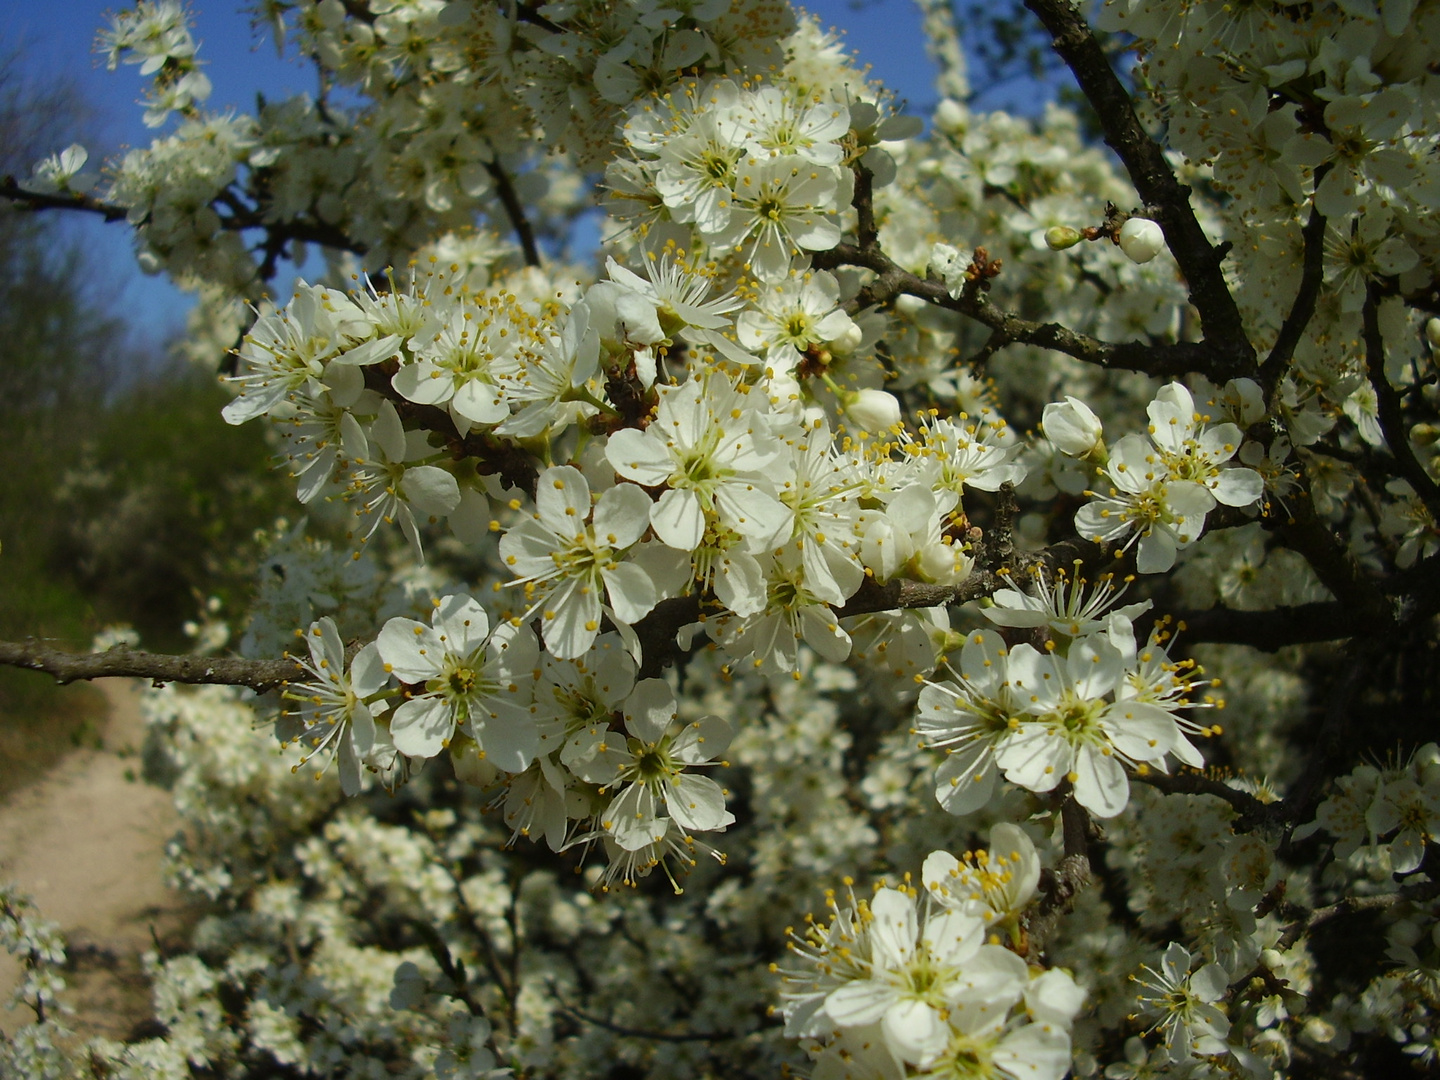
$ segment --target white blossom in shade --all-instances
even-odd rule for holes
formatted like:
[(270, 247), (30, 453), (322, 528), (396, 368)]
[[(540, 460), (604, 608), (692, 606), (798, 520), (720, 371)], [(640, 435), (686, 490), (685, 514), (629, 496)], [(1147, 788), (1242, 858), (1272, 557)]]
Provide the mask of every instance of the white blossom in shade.
[(1201, 724), (1183, 715), (1179, 710), (1213, 707), (1217, 704), (1212, 697), (1196, 702), (1190, 696), (1196, 689), (1214, 685), (1202, 678), (1202, 671), (1193, 659), (1173, 661), (1161, 643), (1171, 637), (1168, 618), (1159, 620), (1143, 648), (1136, 648), (1132, 628), (1126, 619), (1123, 624), (1116, 623), (1116, 612), (1106, 635), (1110, 643), (1120, 649), (1126, 660), (1126, 675), (1114, 694), (1118, 703), (1134, 702), (1164, 711), (1176, 725), (1177, 736), (1169, 752), (1181, 763), (1194, 768), (1203, 768), (1204, 758), (1191, 741), (1191, 737), (1208, 738), (1221, 733), (1221, 726)]
[(350, 357), (346, 363), (369, 364), (398, 353), (400, 340), (393, 336), (374, 338), (375, 327), (352, 301), (336, 290), (299, 282), (293, 299), (284, 309), (261, 316), (246, 334), (239, 352), (242, 374), (224, 380), (239, 388), (240, 396), (225, 406), (222, 415), (229, 424), (239, 424), (270, 411), (292, 394), (302, 392), (316, 399), (323, 391), (322, 378), (327, 364), (343, 353)]
[(504, 822), (512, 829), (512, 836), (544, 837), (551, 850), (562, 851), (568, 846), (574, 822), (603, 807), (603, 802), (593, 806), (574, 789), (576, 779), (608, 745), (607, 740), (618, 737), (610, 726), (635, 685), (636, 666), (616, 633), (603, 634), (583, 656), (567, 661), (545, 654), (531, 707), (539, 744), (536, 760), (525, 772), (510, 779), (503, 809)]
[(547, 755), (541, 754), (529, 767), (509, 780), (502, 810), (503, 819), (512, 831), (511, 842), (521, 836), (537, 840), (542, 838), (553, 852), (565, 849), (569, 829), (566, 773)]
[(623, 741), (613, 732), (604, 748), (578, 768), (583, 778), (615, 794), (601, 816), (600, 825), (624, 851), (637, 851), (663, 841), (672, 821), (682, 834), (724, 829), (735, 820), (725, 805), (725, 790), (713, 780), (686, 770), (720, 764), (732, 736), (728, 723), (710, 715), (673, 729), (679, 718), (673, 690), (661, 679), (646, 679), (637, 683), (621, 707), (627, 736)]
[(460, 489), (453, 475), (439, 466), (406, 463), (435, 456), (423, 430), (405, 431), (393, 403), (384, 401), (367, 435), (357, 429), (345, 431), (345, 450), (354, 456), (348, 477), (348, 494), (361, 502), (356, 514), (372, 519), (363, 534), (367, 539), (381, 523), (398, 523), (419, 560), (423, 557), (415, 511), (437, 520), (460, 505)]
[(1263, 480), (1255, 470), (1242, 467), (1221, 468), (1239, 449), (1244, 435), (1234, 423), (1206, 424), (1208, 418), (1196, 412), (1193, 399), (1188, 390), (1178, 383), (1171, 383), (1159, 390), (1147, 409), (1150, 435), (1168, 469), (1170, 480), (1199, 482), (1222, 505), (1241, 507), (1254, 503), (1263, 494)]
[(844, 604), (862, 585), (865, 572), (855, 551), (855, 530), (859, 519), (858, 484), (833, 452), (833, 439), (825, 421), (817, 421), (801, 440), (790, 445), (790, 466), (783, 471), (786, 479), (778, 491), (781, 502), (793, 511), (793, 531), (789, 543), (801, 553), (807, 590), (818, 598), (837, 606)]
[(743, 145), (750, 154), (758, 158), (793, 156), (819, 166), (835, 166), (841, 163), (844, 151), (838, 143), (850, 129), (850, 114), (845, 104), (820, 97), (808, 98), (798, 87), (769, 85), (739, 96), (735, 102), (717, 115), (717, 130), (729, 141)]
[(1128, 589), (1129, 580), (1117, 587), (1111, 574), (1103, 574), (1091, 590), (1085, 578), (1068, 574), (1063, 567), (1058, 567), (1050, 578), (1038, 570), (1030, 576), (1031, 593), (1011, 586), (992, 593), (993, 606), (981, 609), (986, 618), (997, 625), (1016, 628), (1047, 627), (1053, 635), (1073, 639), (1110, 628), (1118, 615), (1126, 625), (1153, 605), (1148, 600), (1118, 608), (1113, 607)]
[(627, 146), (646, 154), (662, 154), (674, 141), (692, 130), (707, 116), (713, 120), (715, 113), (728, 107), (738, 100), (739, 88), (728, 78), (708, 82), (686, 78), (662, 95), (635, 102), (621, 132)]
[(1098, 417), (1084, 402), (1072, 396), (1067, 396), (1064, 403), (1052, 402), (1046, 405), (1043, 412), (1041, 425), (1044, 435), (1055, 447), (1068, 456), (1082, 458), (1103, 445), (1103, 427)]
[(914, 483), (904, 487), (888, 499), (882, 509), (866, 509), (861, 512), (859, 525), (861, 561), (882, 582), (901, 575), (942, 584), (954, 584), (968, 577), (974, 561), (946, 530), (959, 503), (959, 496), (953, 491), (934, 491), (929, 483)]
[(401, 366), (391, 380), (394, 390), (411, 402), (446, 407), (462, 437), (475, 425), (496, 425), (511, 415), (501, 378), (519, 364), (515, 357), (520, 350), (536, 344), (528, 317), (508, 292), (475, 298), (469, 302), (439, 305), (432, 320), (409, 342), (415, 360)]
[(947, 755), (934, 778), (936, 798), (947, 811), (958, 816), (974, 812), (991, 801), (999, 771), (995, 758), (996, 747), (1010, 733), (1012, 720), (1023, 712), (1019, 693), (1007, 677), (1007, 648), (996, 632), (984, 629), (970, 635), (961, 651), (959, 672), (949, 668), (955, 681), (927, 682), (920, 695), (916, 730), (922, 746), (944, 749)]
[(714, 273), (707, 268), (690, 266), (672, 243), (659, 253), (644, 251), (645, 278), (609, 259), (607, 263), (610, 280), (593, 287), (587, 297), (596, 295), (597, 289), (612, 302), (617, 320), (625, 322), (627, 339), (647, 345), (669, 345), (682, 335), (689, 344), (710, 346), (730, 361), (744, 365), (754, 364), (756, 358), (734, 343), (731, 314), (745, 303), (729, 291), (710, 299), (709, 294), (714, 285)]
[(597, 373), (600, 347), (599, 336), (590, 325), (590, 309), (584, 301), (579, 301), (570, 308), (557, 332), (540, 332), (534, 345), (519, 354), (517, 367), (504, 381), (506, 400), (521, 407), (495, 428), (497, 434), (526, 438), (565, 428), (599, 411), (586, 385)]
[(647, 487), (667, 487), (650, 511), (650, 521), (660, 541), (678, 550), (693, 551), (705, 536), (707, 521), (714, 517), (734, 531), (763, 545), (790, 529), (793, 515), (774, 496), (774, 484), (768, 472), (781, 454), (784, 446), (771, 434), (765, 419), (739, 391), (718, 376), (660, 389), (660, 401), (654, 421), (643, 431), (627, 428), (612, 435), (606, 448), (606, 457), (620, 476)]
[[(362, 460), (368, 452), (369, 444), (352, 408), (343, 408), (323, 401), (296, 406), (292, 415), (278, 422), (278, 434), (284, 446), (283, 453), (297, 486), (297, 498), (303, 505), (314, 501), (333, 483), (337, 468), (347, 465), (351, 459)], [(339, 369), (332, 364), (331, 372)]]
[(1164, 1035), (1167, 1052), (1172, 1062), (1181, 1063), (1194, 1056), (1226, 1053), (1229, 1049), (1225, 1041), (1230, 1029), (1230, 1022), (1217, 1002), (1224, 998), (1229, 978), (1224, 968), (1213, 962), (1191, 973), (1192, 956), (1181, 944), (1172, 942), (1166, 949), (1159, 970), (1145, 964), (1134, 978), (1139, 988), (1137, 999), (1140, 1014), (1153, 1021), (1151, 1030), (1160, 1030)]
[(1122, 225), (1117, 238), (1120, 248), (1131, 261), (1138, 264), (1147, 263), (1156, 257), (1165, 247), (1165, 239), (1161, 227), (1155, 222), (1145, 218), (1131, 217)]
[(906, 436), (902, 443), (905, 453), (916, 456), (929, 467), (935, 490), (949, 490), (962, 497), (964, 487), (994, 492), (1004, 483), (1018, 484), (1026, 477), (1026, 468), (1020, 457), (1025, 445), (1009, 430), (1007, 421), (986, 407), (977, 417), (961, 411), (954, 419), (942, 418), (934, 411), (922, 418), (921, 429), (917, 437)]
[(987, 927), (1002, 924), (1015, 936), (1019, 931), (1018, 916), (1036, 894), (1041, 869), (1039, 857), (1029, 836), (1016, 825), (1003, 822), (991, 827), (989, 850), (968, 851), (959, 859), (945, 851), (932, 851), (923, 864), (921, 878), (933, 901), (943, 909), (960, 911), (981, 918)]
[(1036, 792), (1052, 791), (1063, 779), (1073, 784), (1077, 801), (1098, 816), (1108, 818), (1123, 810), (1129, 798), (1129, 783), (1122, 763), (1145, 764), (1164, 769), (1164, 755), (1175, 747), (1180, 733), (1170, 712), (1152, 703), (1136, 700), (1110, 701), (1126, 674), (1123, 656), (1106, 638), (1098, 635), (1073, 641), (1066, 656), (1042, 653), (1023, 642), (1009, 651), (1006, 672), (1023, 707), (1019, 725), (997, 748), (996, 759), (1009, 781)]
[(361, 769), (375, 742), (375, 712), (383, 712), (383, 705), (371, 706), (366, 700), (387, 684), (390, 679), (374, 642), (362, 647), (346, 670), (344, 645), (333, 620), (327, 616), (312, 624), (305, 638), (311, 660), (301, 664), (314, 680), (291, 685), (284, 691), (284, 699), (298, 703), (303, 728), (296, 737), (307, 749), (298, 769), (319, 753), (329, 753), (336, 762), (343, 792), (353, 797), (361, 790)]
[(1136, 566), (1140, 573), (1160, 573), (1173, 567), (1177, 550), (1195, 542), (1203, 529), (1206, 514), (1215, 507), (1215, 498), (1204, 484), (1189, 480), (1170, 480), (1169, 470), (1147, 438), (1137, 435), (1127, 435), (1117, 443), (1103, 473), (1111, 482), (1110, 494), (1096, 497), (1077, 512), (1075, 522), (1077, 530), (1084, 538), (1109, 542), (1124, 541), (1124, 550), (1136, 545)]
[(764, 674), (791, 674), (798, 679), (800, 668), (800, 646), (802, 642), (826, 660), (837, 663), (849, 657), (851, 638), (839, 624), (838, 617), (832, 607), (809, 589), (802, 553), (789, 546), (769, 564), (766, 599), (764, 609), (744, 618), (728, 617), (714, 620), (710, 632), (733, 657), (748, 661), (754, 671)]
[(785, 278), (761, 290), (755, 304), (746, 308), (736, 320), (736, 335), (745, 348), (762, 353), (769, 369), (778, 374), (792, 373), (804, 360), (806, 353), (858, 331), (851, 317), (839, 306), (839, 286), (834, 276), (825, 271), (792, 271)]
[(398, 751), (410, 757), (434, 758), (446, 747), (458, 727), (471, 737), (493, 764), (513, 774), (523, 771), (535, 757), (539, 738), (529, 707), (533, 695), (538, 648), (529, 628), (505, 623), (492, 635), (485, 610), (467, 594), (451, 594), (436, 602), (430, 627), (409, 618), (392, 618), (382, 629), (377, 643), (388, 672), (404, 683), (420, 689), (396, 709), (390, 722), (390, 734)]
[(1391, 869), (1395, 874), (1409, 874), (1419, 869), (1429, 845), (1440, 835), (1440, 757), (1435, 744), (1431, 743), (1420, 749), (1404, 767), (1386, 775), (1378, 793), (1365, 812), (1365, 822), (1372, 838), (1395, 834), (1388, 847)]
[(539, 729), (540, 753), (555, 754), (560, 765), (578, 775), (606, 744), (612, 720), (619, 716), (622, 705), (635, 686), (637, 665), (625, 650), (618, 634), (608, 633), (598, 638), (590, 650), (580, 657), (565, 661), (545, 655), (531, 710)]
[(1364, 305), (1369, 284), (1382, 278), (1404, 273), (1419, 264), (1419, 256), (1401, 236), (1391, 234), (1391, 217), (1377, 208), (1355, 218), (1345, 217), (1340, 225), (1327, 225), (1323, 247), (1326, 284), (1339, 295), (1341, 311), (1358, 313)]
[(759, 159), (750, 156), (737, 163), (728, 225), (710, 239), (718, 247), (733, 247), (756, 277), (766, 284), (782, 282), (790, 270), (792, 258), (804, 251), (831, 250), (840, 241), (841, 231), (833, 216), (848, 197), (843, 198), (834, 170), (783, 157)]
[(585, 654), (599, 634), (606, 601), (616, 621), (629, 625), (642, 619), (662, 597), (655, 580), (637, 560), (625, 561), (626, 552), (636, 544), (649, 526), (652, 501), (645, 491), (633, 484), (618, 484), (605, 491), (593, 506), (589, 485), (582, 473), (570, 465), (548, 468), (537, 481), (535, 514), (506, 532), (500, 542), (500, 556), (524, 588), (527, 609), (541, 613), (542, 632), (548, 652), (568, 660)]

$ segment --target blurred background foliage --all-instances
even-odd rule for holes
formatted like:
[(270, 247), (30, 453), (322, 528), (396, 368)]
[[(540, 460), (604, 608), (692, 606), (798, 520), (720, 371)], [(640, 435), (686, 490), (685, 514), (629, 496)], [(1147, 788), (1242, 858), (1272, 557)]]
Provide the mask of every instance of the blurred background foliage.
[[(0, 469), (0, 639), (44, 638), (63, 648), (85, 648), (102, 627), (124, 621), (139, 632), (144, 648), (184, 652), (190, 645), (183, 628), (210, 596), (218, 597), (227, 613), (243, 612), (258, 551), (254, 533), (295, 504), (289, 480), (271, 470), (265, 432), (258, 426), (230, 428), (218, 416), (227, 396), (210, 373), (172, 357), (166, 343), (147, 339), (142, 328), (126, 325), (119, 292), (103, 280), (56, 216), (0, 210)], [(72, 747), (97, 739), (104, 702), (91, 687), (56, 688), (48, 677), (8, 667), (0, 671), (0, 758), (12, 766), (0, 772), (0, 795), (37, 774)], [(0, 173), (24, 178), (36, 160), (77, 140), (95, 148), (87, 108), (72, 87), (24, 79), (13, 55), (0, 58)]]

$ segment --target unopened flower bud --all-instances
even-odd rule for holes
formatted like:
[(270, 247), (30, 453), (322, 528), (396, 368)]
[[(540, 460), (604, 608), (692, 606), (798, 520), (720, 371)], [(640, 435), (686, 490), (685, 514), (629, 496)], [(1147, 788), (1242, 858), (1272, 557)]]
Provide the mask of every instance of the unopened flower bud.
[(1067, 249), (1076, 245), (1083, 239), (1082, 234), (1076, 228), (1061, 225), (1048, 228), (1044, 235), (1046, 245), (1052, 250), (1058, 251)]
[(864, 336), (863, 332), (859, 326), (852, 322), (828, 343), (831, 353), (840, 356), (848, 356), (854, 353), (863, 342)]
[(497, 767), (480, 755), (478, 744), (462, 733), (457, 732), (448, 747), (456, 778), (462, 783), (475, 787), (484, 788), (493, 784), (500, 775)]
[(1065, 403), (1052, 402), (1046, 405), (1042, 415), (1042, 429), (1047, 439), (1063, 453), (1069, 456), (1081, 458), (1091, 453), (1101, 442), (1103, 431), (1101, 421), (1085, 403), (1074, 397), (1067, 396)]
[(900, 423), (901, 411), (899, 401), (894, 395), (881, 390), (863, 389), (844, 399), (843, 403), (847, 417), (862, 430), (870, 432), (886, 431)]
[(1260, 959), (1260, 963), (1269, 970), (1273, 972), (1281, 971), (1285, 963), (1283, 955), (1277, 950), (1273, 949), (1266, 949), (1261, 952)]
[(1432, 317), (1427, 322), (1425, 326), (1425, 331), (1426, 337), (1432, 349), (1440, 350), (1440, 317)]
[(1118, 235), (1119, 246), (1130, 260), (1138, 264), (1146, 263), (1155, 257), (1165, 246), (1164, 235), (1158, 224), (1146, 218), (1131, 217), (1125, 222)]
[(1410, 431), (1410, 439), (1416, 446), (1423, 447), (1433, 446), (1440, 441), (1440, 428), (1428, 423), (1420, 423), (1412, 427)]
[(969, 114), (965, 107), (950, 98), (944, 98), (937, 105), (933, 114), (932, 121), (935, 127), (942, 131), (949, 133), (961, 133), (967, 125), (969, 118)]

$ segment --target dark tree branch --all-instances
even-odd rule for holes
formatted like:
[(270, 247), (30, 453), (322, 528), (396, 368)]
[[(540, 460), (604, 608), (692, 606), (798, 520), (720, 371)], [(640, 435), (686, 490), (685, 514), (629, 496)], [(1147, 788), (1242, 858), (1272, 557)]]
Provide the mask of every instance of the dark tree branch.
[(1358, 621), (1356, 612), (1338, 601), (1323, 601), (1294, 606), (1257, 611), (1241, 611), (1222, 607), (1201, 611), (1175, 613), (1175, 620), (1184, 625), (1186, 641), (1247, 645), (1270, 653), (1290, 645), (1347, 639), (1366, 629)]
[(1402, 475), (1423, 502), (1434, 520), (1440, 520), (1440, 490), (1416, 457), (1410, 444), (1397, 393), (1390, 383), (1385, 371), (1385, 347), (1378, 317), (1378, 309), (1381, 297), (1379, 288), (1373, 282), (1367, 285), (1367, 295), (1362, 310), (1362, 328), (1369, 382), (1377, 397), (1378, 416), (1384, 437)]
[[(233, 192), (226, 191), (215, 200), (231, 212), (219, 215), (223, 232), (242, 232), (254, 229), (264, 230), (266, 237), (259, 247), (265, 254), (259, 274), (263, 281), (274, 276), (275, 261), (283, 252), (284, 246), (294, 240), (364, 255), (368, 249), (366, 245), (354, 240), (339, 228), (324, 222), (295, 219), (285, 222), (267, 222), (261, 212), (242, 203)], [(0, 197), (11, 199), (13, 205), (32, 211), (51, 209), (78, 211), (97, 214), (107, 222), (126, 220), (130, 208), (104, 202), (86, 195), (35, 193), (20, 187), (11, 175), (0, 178)]]
[[(1326, 218), (1312, 206), (1309, 218), (1303, 228), (1304, 252), (1301, 282), (1290, 310), (1271, 350), (1261, 367), (1261, 382), (1267, 402), (1286, 371), (1305, 330), (1314, 314), (1323, 278), (1323, 246)], [(1328, 161), (1316, 171), (1316, 186), (1332, 166)]]
[(561, 998), (560, 1010), (581, 1022), (592, 1025), (622, 1036), (650, 1041), (682, 1043), (687, 1042), (718, 1042), (731, 1040), (740, 1037), (737, 1033), (723, 1031), (701, 1032), (660, 1032), (628, 1027), (589, 1014), (573, 1006), (564, 1003)]
[(1226, 801), (1242, 818), (1236, 825), (1236, 831), (1249, 831), (1240, 824), (1258, 820), (1264, 813), (1267, 805), (1248, 793), (1232, 787), (1217, 779), (1195, 772), (1185, 772), (1174, 775), (1168, 775), (1151, 770), (1135, 774), (1134, 778), (1166, 794), (1210, 795)]
[(1255, 357), (1236, 304), (1221, 271), (1223, 251), (1210, 244), (1189, 203), (1189, 189), (1180, 184), (1158, 144), (1146, 132), (1135, 113), (1129, 93), (1118, 79), (1078, 6), (1067, 0), (1025, 0), (1026, 7), (1039, 18), (1051, 36), (1053, 47), (1069, 67), (1100, 120), (1107, 143), (1120, 158), (1145, 205), (1147, 214), (1160, 224), (1169, 247), (1188, 283), (1191, 299), (1200, 315), (1204, 336), (1226, 378), (1254, 373)]
[(1066, 791), (1060, 808), (1062, 823), (1064, 853), (1056, 870), (1042, 870), (1040, 886), (1042, 898), (1024, 923), (1032, 957), (1043, 953), (1044, 943), (1054, 931), (1061, 919), (1073, 906), (1078, 895), (1090, 882), (1092, 873), (1089, 855), (1089, 836), (1093, 826), (1085, 809), (1076, 801), (1073, 791)]
[(1337, 600), (1348, 607), (1357, 625), (1364, 625), (1379, 633), (1389, 632), (1395, 623), (1394, 609), (1382, 590), (1382, 584), (1367, 573), (1347, 544), (1316, 515), (1307, 485), (1298, 496), (1289, 500), (1291, 519), (1277, 530), (1286, 545), (1303, 556), (1321, 581)]
[(541, 263), (540, 255), (532, 226), (519, 199), (509, 175), (497, 160), (484, 163), (485, 167), (495, 184), (496, 193), (504, 207), (522, 249), (527, 266), (538, 267)]

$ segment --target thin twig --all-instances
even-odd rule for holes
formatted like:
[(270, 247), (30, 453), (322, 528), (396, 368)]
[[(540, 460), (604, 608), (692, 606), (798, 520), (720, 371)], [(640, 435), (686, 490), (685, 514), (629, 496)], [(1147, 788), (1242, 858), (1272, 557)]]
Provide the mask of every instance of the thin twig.
[(1402, 887), (1394, 893), (1365, 896), (1347, 896), (1334, 903), (1308, 912), (1305, 916), (1287, 926), (1277, 946), (1282, 951), (1291, 947), (1303, 936), (1321, 925), (1334, 919), (1370, 911), (1384, 910), (1402, 903), (1428, 901), (1440, 896), (1440, 882), (1428, 881)]
[(304, 669), (293, 659), (255, 660), (233, 657), (212, 657), (159, 654), (119, 647), (100, 653), (72, 653), (49, 647), (33, 639), (23, 642), (0, 642), (0, 664), (48, 673), (60, 684), (111, 677), (134, 677), (147, 679), (156, 685), (172, 683), (246, 686), (261, 693), (306, 677)]
[(820, 270), (852, 265), (873, 271), (878, 276), (844, 305), (849, 314), (872, 307), (884, 306), (901, 294), (915, 296), (941, 308), (960, 312), (993, 331), (986, 347), (992, 354), (1006, 344), (1017, 343), (1051, 349), (1106, 369), (1136, 371), (1162, 378), (1198, 372), (1221, 384), (1237, 373), (1237, 367), (1205, 343), (1181, 342), (1161, 345), (1138, 341), (1120, 343), (1108, 342), (1055, 323), (1039, 323), (997, 306), (981, 291), (965, 292), (953, 297), (940, 279), (923, 279), (899, 266), (877, 248), (868, 250), (854, 244), (843, 244), (814, 256), (811, 263)]

